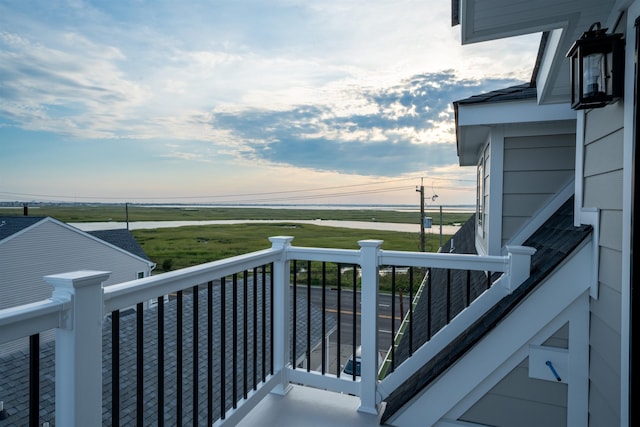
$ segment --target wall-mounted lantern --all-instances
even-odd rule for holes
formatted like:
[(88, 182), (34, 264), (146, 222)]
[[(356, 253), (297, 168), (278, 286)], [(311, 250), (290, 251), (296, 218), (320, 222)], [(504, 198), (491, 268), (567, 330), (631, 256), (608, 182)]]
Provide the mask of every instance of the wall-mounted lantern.
[(615, 102), (622, 97), (623, 91), (624, 69), (624, 45), (623, 34), (606, 34), (607, 28), (601, 28), (600, 22), (596, 22), (573, 44), (566, 56), (570, 58), (571, 72), (571, 108), (576, 109), (598, 108)]

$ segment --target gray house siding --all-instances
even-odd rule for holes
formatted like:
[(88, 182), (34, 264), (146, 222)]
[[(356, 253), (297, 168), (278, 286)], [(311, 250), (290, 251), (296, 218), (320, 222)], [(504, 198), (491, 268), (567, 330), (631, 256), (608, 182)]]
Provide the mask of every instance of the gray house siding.
[(571, 133), (566, 135), (551, 135), (520, 137), (507, 137), (504, 141), (504, 151), (502, 244), (506, 243), (524, 226), (534, 213), (538, 211), (565, 185), (573, 179), (575, 167), (575, 136)]
[[(537, 427), (543, 425), (562, 427), (567, 425), (567, 385), (529, 378), (529, 359), (527, 358), (508, 374), (459, 419), (463, 421), (485, 424), (500, 427), (516, 426), (523, 427)], [(568, 349), (568, 329), (566, 325), (546, 341), (544, 345)]]
[[(151, 262), (132, 255), (80, 231), (54, 220), (45, 219), (3, 241), (0, 245), (0, 309), (35, 302), (51, 297), (51, 286), (44, 281), (43, 276), (81, 270), (89, 270), (112, 271), (111, 275), (105, 283), (106, 286), (137, 279), (137, 273), (142, 272), (147, 277), (151, 272)], [(0, 355), (27, 348), (28, 338), (23, 338), (0, 346)], [(45, 342), (54, 338), (53, 330), (41, 333), (41, 340)]]
[(590, 373), (589, 408), (591, 425), (613, 425), (612, 420), (619, 424), (621, 399), (620, 393), (621, 375), (621, 312), (622, 254), (623, 142), (623, 109), (621, 103), (588, 112), (585, 119), (584, 150), (583, 206), (600, 209), (599, 298), (591, 301), (590, 334), (591, 349), (590, 354)]
[(144, 272), (148, 275), (150, 268), (148, 262), (134, 257), (80, 232), (76, 232), (53, 221), (45, 221), (29, 229), (0, 245), (0, 274), (0, 309), (41, 300), (49, 297), (51, 293), (50, 286), (43, 280), (43, 276), (78, 270), (102, 270), (113, 271), (105, 286), (136, 279), (136, 272)]

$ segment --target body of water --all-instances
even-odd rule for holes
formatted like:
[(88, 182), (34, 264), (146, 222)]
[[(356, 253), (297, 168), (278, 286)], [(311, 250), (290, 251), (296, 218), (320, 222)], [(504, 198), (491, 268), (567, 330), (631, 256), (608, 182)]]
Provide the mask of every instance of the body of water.
[[(419, 224), (392, 223), (379, 222), (357, 221), (323, 220), (316, 220), (205, 220), (183, 221), (143, 221), (129, 222), (129, 230), (164, 228), (188, 226), (263, 223), (291, 223), (310, 224), (322, 226), (392, 231), (417, 233), (421, 232)], [(126, 222), (118, 222), (111, 221), (105, 222), (70, 223), (68, 224), (84, 231), (93, 231), (115, 229), (122, 229), (127, 227)], [(452, 235), (461, 227), (459, 226), (442, 225), (442, 234)], [(440, 226), (435, 226), (430, 229), (425, 229), (425, 233), (436, 234), (440, 234)]]

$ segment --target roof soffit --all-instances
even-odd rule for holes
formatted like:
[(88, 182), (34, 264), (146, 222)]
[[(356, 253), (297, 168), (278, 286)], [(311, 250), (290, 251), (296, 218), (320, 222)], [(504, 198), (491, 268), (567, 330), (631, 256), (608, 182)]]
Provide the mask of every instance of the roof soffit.
[(552, 31), (555, 39), (551, 43), (547, 43), (536, 79), (539, 103), (561, 103), (568, 102), (570, 93), (569, 78), (569, 61), (565, 56), (571, 45), (593, 23), (598, 21), (611, 26), (615, 20), (624, 0), (543, 0), (516, 2), (512, 0), (484, 0), (480, 2), (473, 0), (460, 0), (460, 15), (462, 43), (466, 44), (545, 31)]

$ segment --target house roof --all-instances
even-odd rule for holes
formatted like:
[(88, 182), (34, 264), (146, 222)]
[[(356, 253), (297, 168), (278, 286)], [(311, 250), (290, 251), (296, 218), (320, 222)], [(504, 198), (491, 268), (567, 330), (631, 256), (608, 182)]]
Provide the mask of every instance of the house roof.
[(457, 105), (467, 104), (471, 104), (487, 102), (496, 102), (523, 99), (535, 98), (537, 94), (535, 84), (527, 83), (521, 83), (523, 84), (516, 85), (502, 89), (492, 91), (482, 94), (476, 95), (460, 100), (453, 102), (455, 109)]
[(79, 233), (107, 244), (119, 250), (124, 251), (131, 255), (141, 258), (149, 264), (153, 266), (154, 264), (147, 255), (129, 230), (123, 229), (106, 230), (86, 232), (51, 217), (21, 216), (0, 216), (0, 244), (4, 240), (13, 237), (17, 234), (24, 231), (38, 223), (45, 221), (52, 221), (74, 232)]
[[(402, 385), (387, 397), (385, 410), (381, 419), (381, 425), (385, 422), (447, 369), (455, 363), (501, 321), (547, 277), (590, 235), (592, 228), (586, 224), (576, 228), (573, 223), (573, 196), (548, 219), (523, 245), (537, 249), (531, 260), (531, 276), (509, 295), (505, 297), (415, 373)], [(435, 313), (431, 316), (442, 318), (443, 305), (438, 303), (438, 298), (433, 297), (434, 303), (420, 301), (415, 311), (430, 309)], [(459, 249), (464, 250), (468, 247), (470, 226), (466, 225), (452, 238)], [(466, 278), (461, 275), (452, 277), (451, 289), (463, 289)], [(409, 344), (404, 340), (399, 344), (404, 348)], [(421, 300), (427, 298), (427, 292), (422, 292)], [(442, 283), (434, 283), (432, 287), (442, 286)], [(441, 281), (434, 276), (433, 281)], [(421, 312), (417, 316), (425, 316)], [(452, 300), (456, 298), (452, 294)]]
[(88, 231), (87, 233), (133, 254), (144, 259), (151, 261), (150, 259), (138, 242), (128, 229), (114, 229), (112, 230), (108, 230)]
[[(130, 309), (121, 311), (120, 322), (120, 425), (136, 425), (136, 312)], [(0, 395), (9, 414), (8, 425), (28, 425), (28, 397), (29, 353), (21, 351), (0, 358), (3, 373), (0, 379)], [(144, 425), (155, 425), (157, 417), (158, 386), (157, 363), (158, 306), (144, 310)], [(170, 425), (179, 425), (176, 419), (177, 369), (177, 305), (175, 297), (171, 297), (169, 302), (164, 304), (164, 354), (165, 362), (164, 380), (165, 424)], [(182, 375), (183, 391), (183, 424), (190, 424), (193, 417), (193, 327), (193, 293), (185, 292), (183, 303), (183, 371)], [(207, 399), (207, 336), (208, 322), (207, 289), (200, 289), (198, 300), (198, 339), (199, 343), (198, 372), (199, 398), (198, 425), (206, 425)], [(55, 341), (41, 343), (40, 374), (40, 422), (49, 421), (53, 426), (55, 401)], [(220, 362), (221, 342), (220, 299), (221, 295), (219, 281), (214, 282), (212, 319), (213, 323), (213, 390), (214, 419), (220, 415), (220, 387), (221, 383)], [(102, 342), (103, 354), (103, 425), (112, 425), (111, 404), (112, 400), (111, 383), (112, 368), (111, 357), (112, 342), (111, 327), (111, 314), (103, 322)], [(255, 372), (257, 384), (262, 379), (262, 293), (259, 289), (257, 293), (257, 314), (258, 334), (254, 335), (251, 325), (248, 330), (247, 363), (248, 390), (253, 389), (253, 359), (255, 354), (257, 362)], [(231, 371), (233, 356), (232, 289), (227, 281), (226, 291), (225, 392), (227, 409), (231, 406), (233, 372)], [(236, 354), (238, 366), (237, 382), (239, 399), (243, 392), (243, 287), (240, 279), (238, 289), (237, 331), (238, 337), (238, 350)], [(311, 304), (311, 343), (320, 342), (321, 335), (322, 315), (320, 308)], [(306, 325), (299, 327), (297, 337), (297, 360), (306, 350)], [(250, 326), (253, 321), (253, 286), (249, 285), (247, 295)], [(307, 306), (305, 297), (298, 297), (297, 302), (298, 316), (306, 318)], [(336, 318), (329, 313), (326, 317), (326, 330), (331, 330), (336, 324)], [(268, 314), (264, 325), (267, 333), (266, 342), (270, 339)], [(268, 351), (265, 356), (268, 374), (270, 360)], [(271, 306), (267, 288), (266, 307)], [(253, 349), (253, 339), (257, 342), (257, 355)]]
[(0, 216), (0, 242), (6, 238), (11, 236), (45, 219), (47, 217), (25, 216)]
[(537, 89), (534, 83), (523, 83), (517, 85), (473, 96), (453, 102), (455, 123), (457, 152), (460, 166), (476, 165), (480, 156), (482, 149), (488, 142), (492, 127), (499, 127), (503, 130), (502, 135), (507, 137), (510, 131), (516, 129), (519, 136), (524, 131), (539, 132), (541, 123), (548, 128), (549, 132), (562, 133), (575, 132), (576, 112), (567, 104), (538, 105)]

